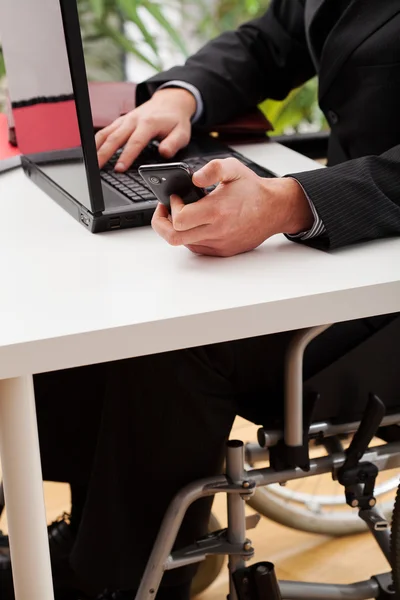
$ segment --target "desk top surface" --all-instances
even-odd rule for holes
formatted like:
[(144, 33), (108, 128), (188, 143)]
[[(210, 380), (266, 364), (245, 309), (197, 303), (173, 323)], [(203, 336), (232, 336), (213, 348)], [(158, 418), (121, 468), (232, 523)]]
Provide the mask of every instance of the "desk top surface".
[[(0, 222), (0, 258), (2, 282), (0, 298), (0, 378), (8, 377), (229, 340), (396, 311), (400, 308), (400, 239), (385, 240), (328, 253), (297, 245), (280, 236), (272, 238), (254, 252), (228, 259), (219, 259), (195, 256), (185, 249), (170, 247), (147, 227), (95, 235), (89, 233), (42, 192), (19, 171), (0, 176), (0, 204), (3, 216)], [(279, 174), (318, 167), (314, 163), (275, 143), (238, 147), (244, 153)]]

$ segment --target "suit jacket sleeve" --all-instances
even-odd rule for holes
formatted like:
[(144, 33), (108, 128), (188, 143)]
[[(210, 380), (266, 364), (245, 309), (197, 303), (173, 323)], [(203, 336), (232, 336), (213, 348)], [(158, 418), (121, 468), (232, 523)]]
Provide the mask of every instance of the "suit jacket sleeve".
[(319, 247), (333, 249), (357, 242), (400, 235), (400, 144), (380, 155), (364, 157), (323, 169), (291, 175), (301, 184), (324, 224), (326, 231), (323, 237), (307, 240), (307, 244)]
[(304, 0), (272, 0), (270, 7), (264, 16), (245, 24), (235, 31), (226, 32), (206, 45), (196, 54), (189, 58), (184, 66), (175, 67), (152, 78), (137, 88), (137, 103), (145, 102), (159, 86), (171, 80), (181, 80), (194, 85), (201, 93), (205, 109), (199, 124), (208, 126), (225, 122), (253, 108), (265, 98), (282, 99), (293, 89), (312, 77), (316, 72), (309, 53), (305, 35), (304, 20)]

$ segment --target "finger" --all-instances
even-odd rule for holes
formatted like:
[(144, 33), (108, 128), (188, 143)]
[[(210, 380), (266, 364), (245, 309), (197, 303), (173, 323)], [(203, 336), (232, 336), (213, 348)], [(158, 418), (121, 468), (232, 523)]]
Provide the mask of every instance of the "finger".
[(153, 229), (162, 237), (166, 240), (165, 233), (171, 229), (165, 225), (165, 221), (173, 229), (172, 221), (171, 223), (170, 216), (171, 216), (169, 212), (168, 207), (160, 203), (158, 203), (157, 207), (153, 215), (151, 224)]
[(99, 150), (99, 149), (110, 134), (114, 131), (120, 126), (122, 121), (122, 117), (120, 117), (106, 127), (97, 132), (95, 136), (96, 149)]
[[(152, 225), (154, 230), (170, 244), (174, 246), (185, 245), (202, 242), (212, 237), (212, 230), (207, 226), (201, 226), (186, 232), (177, 231), (172, 221), (168, 218), (169, 216), (168, 210), (166, 206), (159, 204), (153, 216)], [(181, 203), (183, 204), (181, 199), (173, 195), (171, 203), (176, 206)]]
[(135, 119), (126, 119), (121, 125), (110, 133), (98, 151), (98, 161), (101, 168), (115, 153), (119, 149), (129, 140), (132, 135), (132, 133), (135, 129)]
[(184, 245), (186, 246), (195, 244), (207, 246), (212, 246), (217, 243), (216, 238), (215, 231), (212, 226), (208, 225), (202, 225), (193, 229), (183, 232), (176, 231), (176, 229), (174, 226), (174, 231), (179, 235), (180, 245)]
[(157, 129), (148, 125), (147, 123), (139, 123), (137, 127), (126, 143), (125, 147), (119, 158), (118, 162), (115, 167), (115, 170), (120, 171), (124, 171), (130, 166), (143, 150), (158, 133)]
[(243, 171), (244, 165), (238, 160), (234, 158), (230, 158), (226, 159), (219, 159), (211, 161), (193, 175), (193, 183), (200, 187), (207, 187), (220, 182), (226, 183), (238, 179)]
[(153, 215), (153, 221), (159, 219), (164, 218), (169, 218), (170, 216), (168, 209), (169, 208), (161, 203), (158, 203), (157, 207)]
[(215, 220), (217, 216), (215, 197), (215, 193), (212, 194), (194, 203), (186, 205), (183, 202), (178, 196), (171, 196), (171, 210), (174, 226), (177, 231), (186, 231), (205, 225), (211, 225)]
[(198, 244), (191, 244), (185, 246), (192, 252), (196, 254), (210, 256), (220, 256), (219, 251), (211, 246), (207, 246)]
[(166, 206), (159, 204), (153, 216), (152, 222), (152, 226), (155, 232), (168, 242), (171, 246), (178, 246), (182, 244), (179, 232), (176, 232), (171, 221), (168, 218), (168, 210)]
[(186, 127), (179, 125), (177, 125), (171, 132), (159, 145), (159, 150), (160, 154), (166, 158), (170, 158), (174, 156), (178, 151), (188, 145), (190, 141), (191, 130), (190, 129), (190, 124)]
[(173, 221), (175, 227), (175, 221), (178, 220), (178, 217), (182, 210), (184, 209), (185, 205), (183, 201), (179, 196), (175, 195), (171, 195), (170, 200), (171, 211), (172, 223)]

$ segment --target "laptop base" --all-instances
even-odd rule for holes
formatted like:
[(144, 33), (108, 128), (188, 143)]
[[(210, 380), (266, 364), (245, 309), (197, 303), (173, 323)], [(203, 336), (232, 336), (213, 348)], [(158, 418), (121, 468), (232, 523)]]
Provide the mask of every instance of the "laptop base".
[[(21, 160), (24, 171), (33, 182), (93, 234), (113, 230), (150, 225), (153, 214), (157, 204), (157, 199), (141, 202), (127, 202), (126, 198), (121, 196), (119, 190), (114, 189), (105, 182), (102, 181), (105, 210), (98, 213), (93, 213), (80, 203), (71, 195), (43, 172), (38, 165), (24, 155)], [(195, 157), (199, 157), (201, 162), (209, 161), (213, 159), (227, 156), (237, 158), (258, 175), (264, 177), (276, 177), (273, 173), (253, 162), (227, 146), (210, 137), (193, 138), (189, 145), (181, 151), (174, 157), (173, 162), (189, 161)], [(157, 154), (149, 158), (144, 153), (132, 166), (132, 171), (135, 175), (139, 165), (151, 161), (161, 164), (169, 162)], [(120, 205), (118, 205), (118, 196), (120, 196)]]
[(98, 233), (118, 229), (122, 229), (150, 225), (155, 208), (142, 209), (134, 206), (129, 210), (122, 212), (118, 210), (96, 214), (92, 214), (88, 209), (79, 203), (62, 188), (56, 184), (53, 180), (48, 177), (32, 162), (27, 158), (23, 156), (21, 161), (24, 172), (37, 186), (77, 221), (92, 233)]

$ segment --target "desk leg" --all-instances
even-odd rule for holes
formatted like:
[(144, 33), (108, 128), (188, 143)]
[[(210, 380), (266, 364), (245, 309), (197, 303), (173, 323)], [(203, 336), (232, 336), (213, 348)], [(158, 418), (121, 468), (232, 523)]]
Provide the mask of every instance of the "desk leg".
[(32, 376), (24, 376), (15, 379), (0, 380), (0, 449), (9, 532), (11, 556), (16, 600), (54, 600), (44, 501), (33, 385)]

